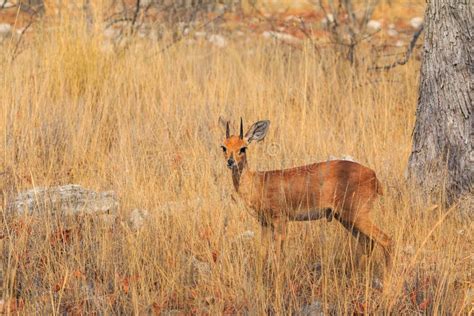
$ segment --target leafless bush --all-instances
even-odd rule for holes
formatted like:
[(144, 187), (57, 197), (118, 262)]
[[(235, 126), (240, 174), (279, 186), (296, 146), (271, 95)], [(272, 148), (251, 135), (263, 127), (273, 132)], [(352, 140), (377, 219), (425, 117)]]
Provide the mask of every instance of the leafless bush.
[(378, 30), (369, 31), (368, 24), (372, 17), (374, 11), (381, 0), (366, 0), (363, 5), (359, 6), (355, 5), (352, 0), (327, 0), (326, 4), (321, 0), (314, 0), (315, 5), (319, 5), (325, 16), (324, 22), (327, 29), (330, 32), (332, 41), (345, 53), (349, 62), (354, 66), (357, 62), (356, 47), (362, 42), (372, 37)]

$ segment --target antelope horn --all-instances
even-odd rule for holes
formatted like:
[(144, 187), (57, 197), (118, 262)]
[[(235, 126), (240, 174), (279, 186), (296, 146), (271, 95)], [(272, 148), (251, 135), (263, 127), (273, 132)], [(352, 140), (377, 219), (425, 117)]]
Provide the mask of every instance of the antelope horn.
[(240, 124), (240, 139), (243, 139), (243, 122), (241, 117)]
[(229, 138), (230, 136), (230, 132), (229, 121), (227, 121), (226, 126), (226, 138)]

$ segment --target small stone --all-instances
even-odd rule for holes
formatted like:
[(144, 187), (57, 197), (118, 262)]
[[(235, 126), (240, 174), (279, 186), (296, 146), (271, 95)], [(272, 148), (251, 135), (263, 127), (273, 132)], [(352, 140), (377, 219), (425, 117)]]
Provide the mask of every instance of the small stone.
[(423, 18), (421, 17), (415, 17), (410, 20), (410, 25), (415, 29), (419, 29), (420, 27), (423, 23)]
[(12, 26), (10, 24), (6, 23), (0, 23), (0, 37), (7, 37), (11, 36), (12, 32)]
[(145, 222), (149, 216), (149, 211), (145, 209), (133, 209), (129, 217), (129, 221), (130, 227), (134, 230), (138, 230), (142, 228)]
[(405, 45), (404, 41), (400, 40), (398, 40), (395, 44), (396, 47), (404, 47)]
[(367, 24), (368, 29), (374, 31), (379, 31), (381, 29), (382, 25), (383, 24), (379, 21), (375, 20), (369, 20)]
[(0, 9), (6, 9), (15, 7), (15, 4), (11, 2), (8, 1), (4, 2), (3, 0), (1, 1), (0, 2)]
[(265, 38), (272, 38), (283, 41), (291, 44), (298, 43), (300, 40), (292, 35), (287, 33), (271, 31), (266, 31), (262, 33), (262, 36)]
[(209, 37), (209, 42), (220, 48), (224, 47), (227, 45), (227, 41), (222, 35), (216, 34), (214, 34)]
[(322, 316), (325, 314), (324, 313), (321, 301), (313, 301), (311, 304), (307, 305), (305, 305), (297, 315), (302, 316)]
[(332, 23), (333, 22), (335, 21), (334, 18), (333, 14), (329, 14), (331, 13), (327, 14), (326, 18), (324, 18), (328, 20), (327, 21)]

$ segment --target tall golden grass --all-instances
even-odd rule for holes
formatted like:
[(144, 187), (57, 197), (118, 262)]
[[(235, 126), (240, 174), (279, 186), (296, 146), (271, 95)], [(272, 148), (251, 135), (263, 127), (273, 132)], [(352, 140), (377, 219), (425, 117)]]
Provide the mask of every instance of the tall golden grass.
[[(415, 60), (388, 73), (370, 72), (363, 65), (353, 69), (336, 52), (329, 49), (318, 55), (308, 44), (296, 49), (268, 40), (230, 40), (225, 48), (215, 48), (205, 41), (178, 44), (163, 52), (160, 44), (136, 39), (118, 54), (104, 47), (101, 33), (88, 33), (74, 22), (37, 30), (24, 51), (11, 64), (9, 55), (14, 45), (7, 46), (0, 62), (1, 163), (4, 204), (2, 211), (1, 268), (3, 313), (9, 308), (22, 314), (82, 313), (127, 314), (264, 314), (274, 309), (277, 300), (282, 314), (291, 314), (314, 302), (320, 302), (324, 312), (336, 314), (369, 313), (467, 314), (472, 307), (472, 224), (461, 221), (452, 210), (430, 209), (431, 204), (404, 182), (404, 172), (410, 150), (417, 95), (419, 63)], [(247, 127), (257, 119), (271, 119), (271, 129), (265, 141), (249, 148), (250, 167), (262, 170), (294, 166), (348, 154), (376, 171), (386, 190), (373, 212), (374, 221), (396, 241), (394, 269), (389, 283), (379, 284), (383, 277), (383, 261), (379, 248), (364, 268), (354, 268), (352, 250), (356, 241), (335, 222), (292, 223), (281, 266), (284, 291), (274, 298), (271, 284), (264, 277), (258, 224), (249, 211), (229, 197), (234, 187), (219, 148), (224, 135), (217, 122), (220, 114), (236, 121), (242, 116)], [(17, 192), (36, 186), (49, 186), (76, 182), (94, 190), (115, 190), (120, 197), (122, 221), (111, 227), (96, 221), (64, 223), (48, 216), (32, 217), (12, 216), (5, 211), (6, 200)], [(133, 232), (125, 223), (132, 208), (148, 209), (151, 215), (141, 230)], [(162, 206), (169, 201), (193, 201), (199, 197), (201, 204), (172, 211)], [(245, 231), (255, 232), (254, 238), (243, 238)], [(363, 52), (371, 64), (369, 49)]]

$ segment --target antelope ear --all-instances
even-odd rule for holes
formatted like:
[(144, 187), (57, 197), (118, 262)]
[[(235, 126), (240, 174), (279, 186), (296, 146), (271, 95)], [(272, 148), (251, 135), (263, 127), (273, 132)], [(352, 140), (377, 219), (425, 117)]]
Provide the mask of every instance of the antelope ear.
[(249, 144), (253, 141), (260, 141), (264, 139), (267, 133), (270, 124), (270, 120), (261, 120), (263, 121), (258, 121), (251, 126), (245, 135), (245, 139), (246, 139)]

